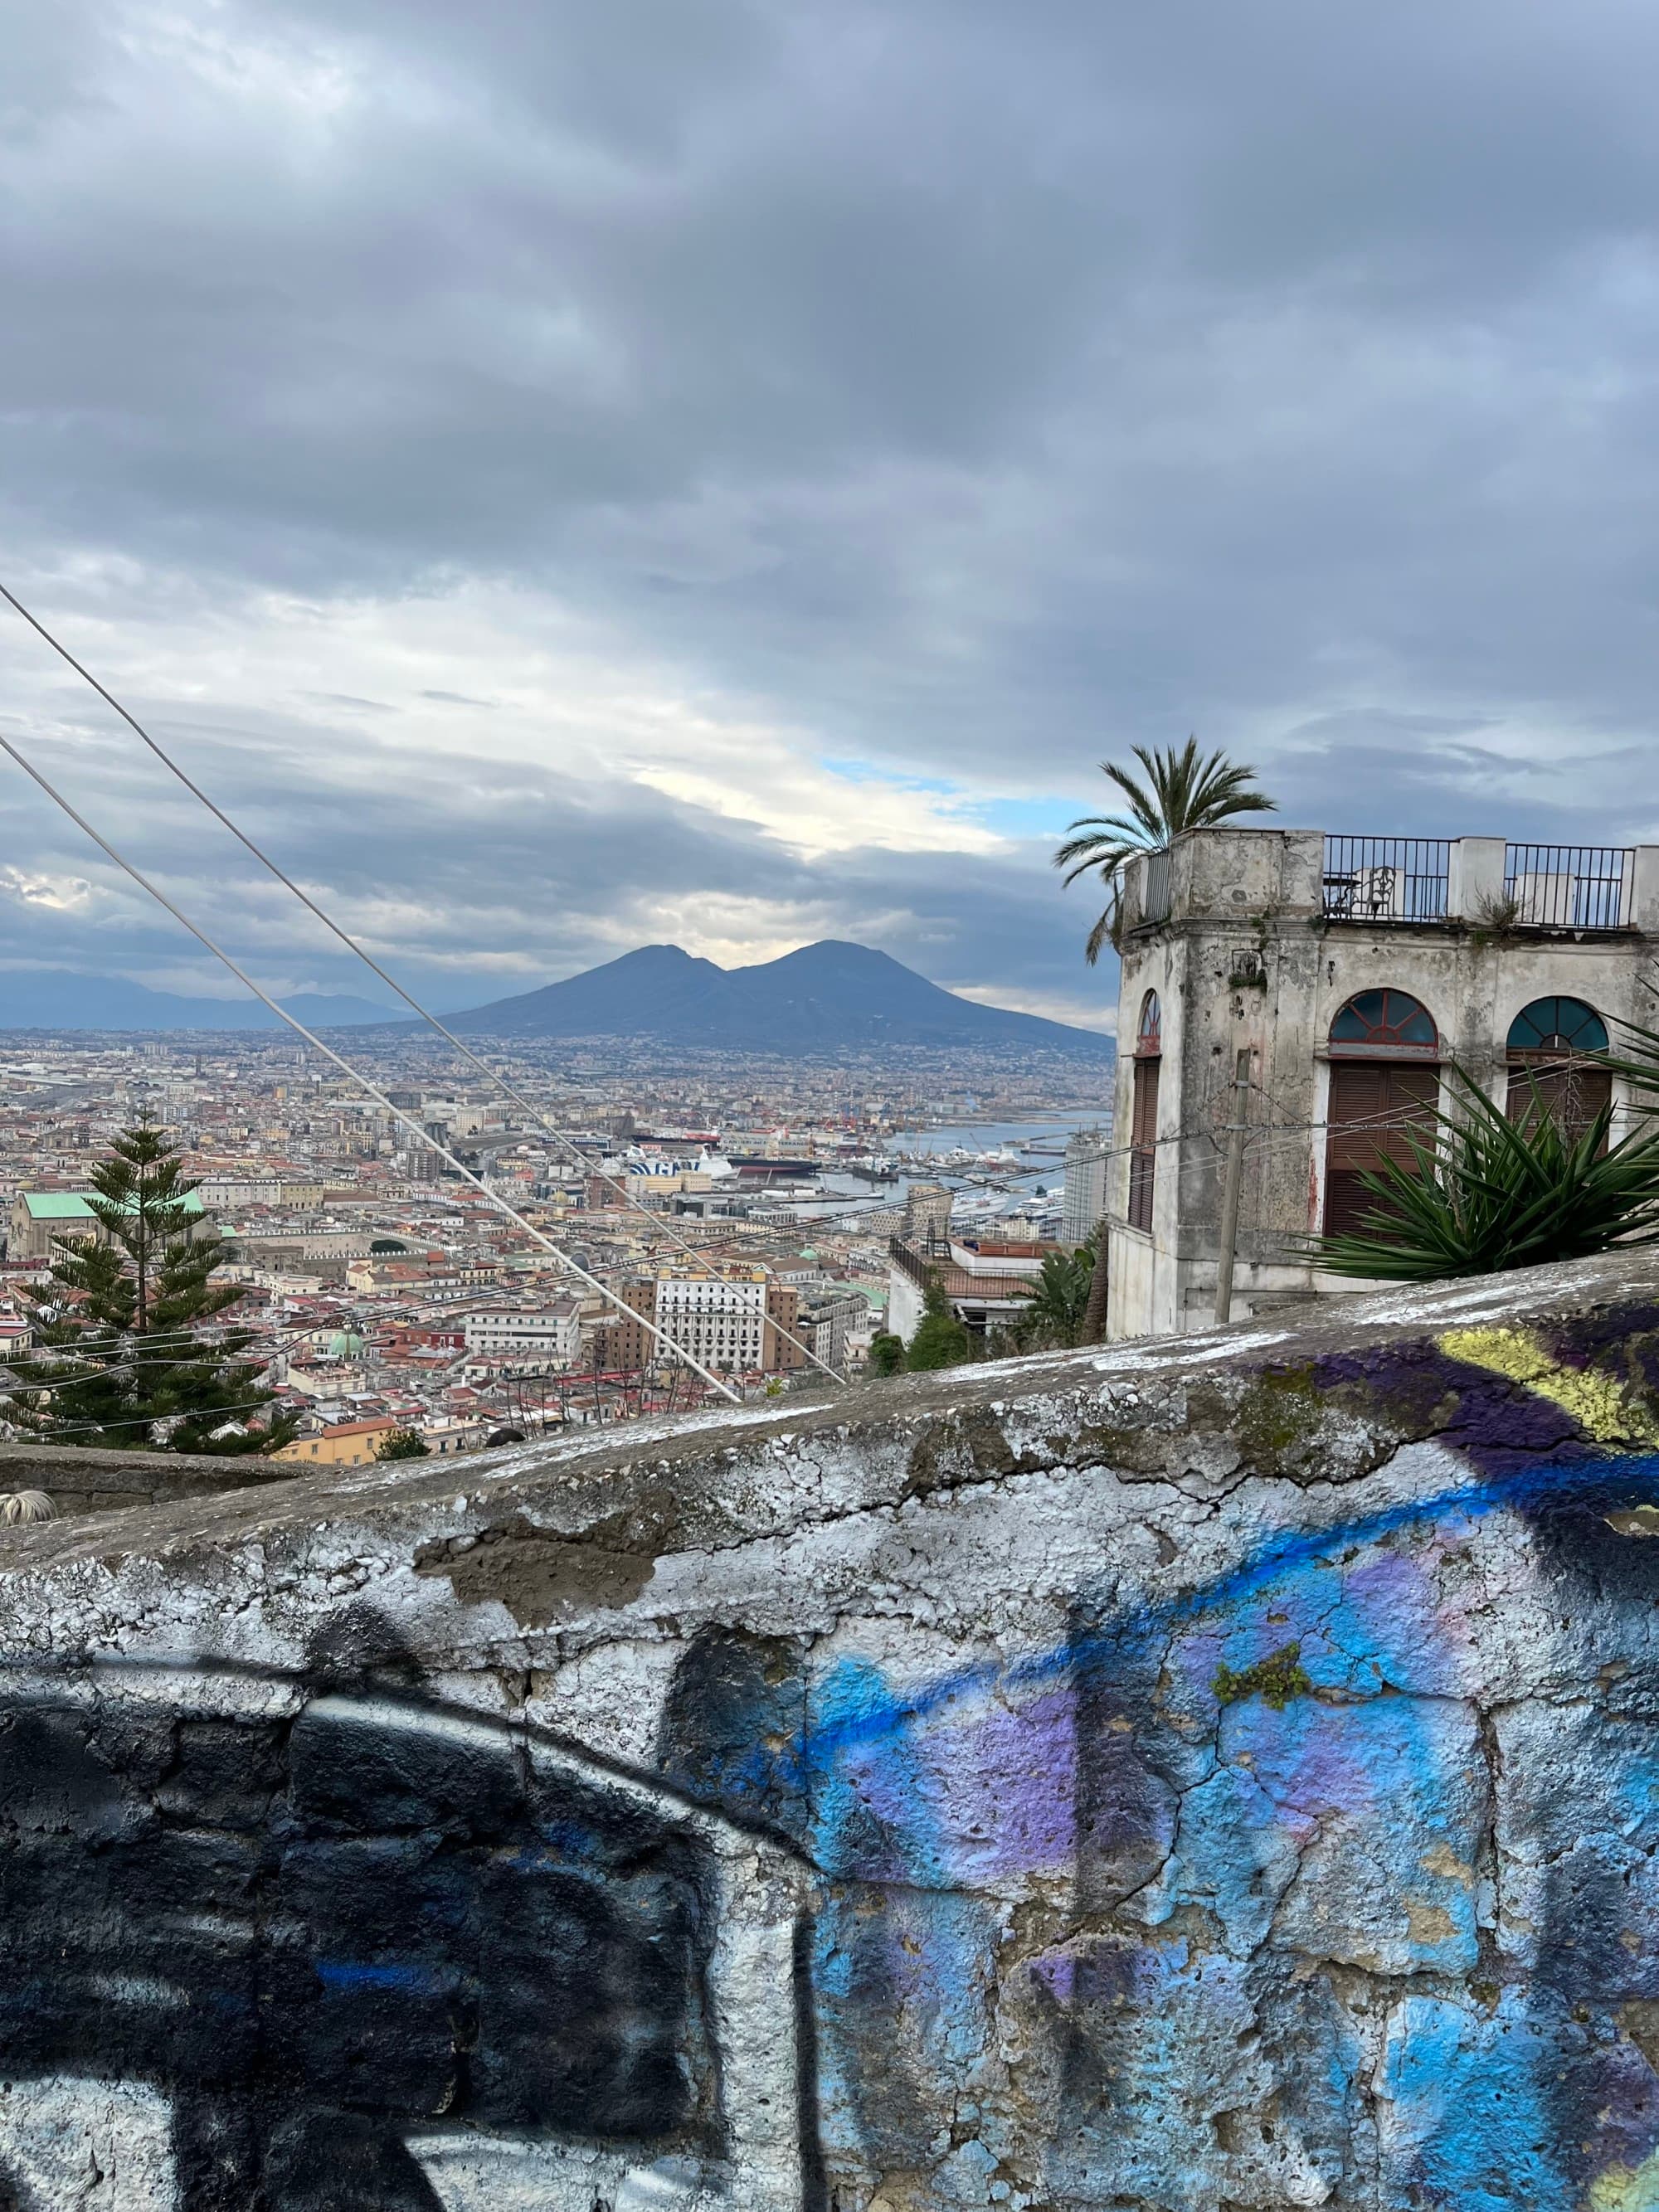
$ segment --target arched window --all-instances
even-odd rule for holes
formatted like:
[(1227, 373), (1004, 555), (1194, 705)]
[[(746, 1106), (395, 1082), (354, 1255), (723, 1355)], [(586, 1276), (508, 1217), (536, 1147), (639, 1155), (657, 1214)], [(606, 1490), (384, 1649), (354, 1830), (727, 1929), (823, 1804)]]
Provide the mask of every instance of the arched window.
[(1143, 1000), (1135, 1041), (1133, 1078), (1127, 1218), (1130, 1225), (1150, 1234), (1152, 1225), (1156, 1163), (1157, 1125), (1161, 1054), (1161, 1006), (1156, 993), (1149, 990)]
[(1324, 1227), (1328, 1235), (1356, 1231), (1377, 1201), (1361, 1179), (1389, 1161), (1413, 1170), (1417, 1157), (1413, 1146), (1431, 1140), (1438, 1091), (1439, 1031), (1431, 1013), (1415, 997), (1389, 986), (1359, 993), (1344, 1004), (1329, 1030), (1330, 1080), (1327, 1119)]
[(1580, 1137), (1610, 1108), (1611, 1071), (1598, 1060), (1608, 1049), (1607, 1030), (1601, 1016), (1583, 1000), (1555, 995), (1532, 1001), (1517, 1014), (1510, 1027), (1507, 1042), (1509, 1072), (1506, 1109), (1511, 1121), (1525, 1122), (1540, 1110), (1557, 1120), (1569, 1136)]
[(1537, 1052), (1553, 1059), (1607, 1052), (1609, 1036), (1602, 1019), (1585, 1001), (1555, 995), (1533, 1000), (1517, 1014), (1509, 1028), (1507, 1042), (1510, 1059)]
[(1400, 1054), (1419, 1058), (1438, 1057), (1439, 1040), (1435, 1021), (1420, 1002), (1406, 993), (1387, 987), (1359, 993), (1346, 1003), (1330, 1026), (1329, 1039), (1333, 1055), (1355, 1054), (1368, 1057)]

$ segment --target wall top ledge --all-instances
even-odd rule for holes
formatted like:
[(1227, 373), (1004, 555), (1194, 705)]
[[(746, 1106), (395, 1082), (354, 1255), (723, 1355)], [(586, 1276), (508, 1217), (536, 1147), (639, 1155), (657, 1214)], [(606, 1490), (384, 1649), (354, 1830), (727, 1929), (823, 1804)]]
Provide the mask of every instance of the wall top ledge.
[[(1382, 1290), (1322, 1304), (1309, 1320), (1279, 1327), (1258, 1322), (865, 1383), (845, 1390), (509, 1448), (443, 1462), (403, 1462), (274, 1481), (254, 1475), (250, 1486), (8, 1531), (0, 1541), (0, 1588), (96, 1564), (110, 1571), (150, 1559), (171, 1574), (250, 1547), (283, 1548), (349, 1529), (395, 1549), (427, 1539), (455, 1547), (508, 1528), (629, 1559), (720, 1548), (939, 1490), (1058, 1466), (1117, 1466), (1137, 1456), (1129, 1431), (1185, 1429), (1197, 1393), (1211, 1427), (1262, 1382), (1336, 1360), (1438, 1345), (1452, 1332), (1515, 1331), (1650, 1307), (1659, 1326), (1659, 1253), (1641, 1251), (1493, 1276)], [(1281, 1451), (1257, 1470), (1307, 1483), (1342, 1479), (1340, 1423), (1291, 1464)], [(40, 1447), (28, 1449), (34, 1479), (50, 1482)]]

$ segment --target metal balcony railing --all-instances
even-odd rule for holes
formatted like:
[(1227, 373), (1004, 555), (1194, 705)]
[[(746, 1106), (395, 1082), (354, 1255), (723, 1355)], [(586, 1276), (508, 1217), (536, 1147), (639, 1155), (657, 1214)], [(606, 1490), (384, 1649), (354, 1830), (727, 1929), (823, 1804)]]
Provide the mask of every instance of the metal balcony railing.
[(1504, 897), (1511, 908), (1513, 927), (1613, 932), (1629, 925), (1632, 854), (1630, 849), (1510, 843), (1506, 849)]
[(1450, 841), (1413, 838), (1329, 836), (1326, 837), (1322, 909), (1328, 919), (1370, 924), (1432, 922), (1446, 920)]
[(1143, 863), (1139, 921), (1142, 926), (1150, 926), (1168, 920), (1171, 908), (1170, 854), (1168, 848), (1160, 848), (1148, 853)]

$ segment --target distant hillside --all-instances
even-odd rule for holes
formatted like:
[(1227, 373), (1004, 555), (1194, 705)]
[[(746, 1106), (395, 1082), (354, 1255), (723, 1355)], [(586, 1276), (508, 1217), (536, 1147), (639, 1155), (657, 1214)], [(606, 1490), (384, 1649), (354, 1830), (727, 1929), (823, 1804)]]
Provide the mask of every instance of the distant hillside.
[(975, 1003), (944, 990), (879, 951), (833, 939), (809, 945), (771, 962), (728, 971), (672, 945), (649, 945), (566, 981), (445, 1018), (459, 1033), (526, 1037), (634, 1037), (744, 1050), (791, 1049), (822, 1052), (883, 1046), (1030, 1046), (1097, 1058), (1111, 1056), (1112, 1041), (1099, 1033)]
[[(155, 991), (122, 979), (46, 969), (0, 971), (0, 1030), (272, 1030), (284, 1026), (260, 1001), (246, 996), (227, 1000), (194, 998)], [(309, 1027), (379, 1024), (389, 1019), (389, 1008), (354, 996), (301, 994), (283, 1002), (295, 1017)]]

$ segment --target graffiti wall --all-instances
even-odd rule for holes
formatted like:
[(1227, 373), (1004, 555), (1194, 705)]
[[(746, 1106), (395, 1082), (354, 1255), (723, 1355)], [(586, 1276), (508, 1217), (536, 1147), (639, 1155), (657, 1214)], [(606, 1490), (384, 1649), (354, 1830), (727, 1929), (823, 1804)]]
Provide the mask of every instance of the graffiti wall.
[(1349, 1309), (1306, 1334), (1262, 1331), (902, 1381), (808, 1416), (706, 1421), (565, 1454), (533, 1447), (467, 1469), (391, 1471), (17, 1537), (0, 1586), (0, 2205), (289, 2212), (683, 2206), (879, 2212), (951, 2207), (1636, 2212), (1659, 2201), (1659, 1296), (1637, 1261)]

